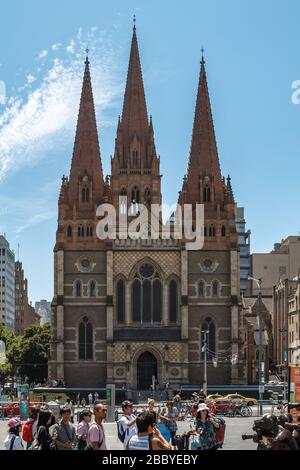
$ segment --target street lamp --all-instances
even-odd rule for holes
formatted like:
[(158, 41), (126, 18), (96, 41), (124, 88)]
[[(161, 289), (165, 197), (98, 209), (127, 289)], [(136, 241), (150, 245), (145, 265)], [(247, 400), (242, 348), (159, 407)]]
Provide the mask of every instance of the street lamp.
[(259, 289), (258, 300), (259, 325), (259, 414), (262, 415), (263, 413), (263, 403), (264, 381), (264, 372), (263, 351), (263, 329), (262, 308), (261, 304), (262, 300), (262, 292), (261, 288), (262, 280), (261, 278), (257, 279), (252, 277), (248, 277), (249, 280), (255, 281)]
[(204, 330), (200, 332), (204, 334), (204, 347), (203, 345), (204, 353), (204, 371), (203, 388), (204, 392), (207, 397), (207, 336), (209, 333), (209, 331), (205, 330)]

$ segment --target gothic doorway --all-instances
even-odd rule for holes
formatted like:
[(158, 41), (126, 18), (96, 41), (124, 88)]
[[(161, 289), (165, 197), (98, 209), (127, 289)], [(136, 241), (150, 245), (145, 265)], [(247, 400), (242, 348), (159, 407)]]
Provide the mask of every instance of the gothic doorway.
[(148, 390), (152, 382), (152, 378), (154, 375), (157, 379), (157, 361), (155, 357), (152, 353), (148, 352), (143, 352), (138, 359), (137, 364), (137, 386), (138, 390)]

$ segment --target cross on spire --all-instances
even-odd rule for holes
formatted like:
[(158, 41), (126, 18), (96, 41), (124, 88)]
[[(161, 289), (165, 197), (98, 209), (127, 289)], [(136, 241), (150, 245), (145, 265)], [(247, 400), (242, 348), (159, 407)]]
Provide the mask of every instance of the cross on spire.
[(87, 46), (85, 53), (86, 51), (86, 59), (85, 64), (88, 65), (90, 64), (88, 55), (89, 53), (89, 49)]
[(133, 25), (133, 30), (136, 31), (136, 16), (134, 13), (133, 17), (133, 21), (134, 27)]
[(201, 64), (204, 65), (205, 63), (204, 56), (204, 52), (205, 50), (202, 46), (201, 51), (201, 56), (202, 54), (201, 60)]

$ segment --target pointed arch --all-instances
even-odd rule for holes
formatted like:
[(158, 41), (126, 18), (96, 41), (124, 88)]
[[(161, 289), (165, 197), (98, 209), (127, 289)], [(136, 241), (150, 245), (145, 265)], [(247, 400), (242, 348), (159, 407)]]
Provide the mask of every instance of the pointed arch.
[(78, 360), (93, 360), (93, 329), (92, 325), (86, 315), (79, 324), (78, 329)]

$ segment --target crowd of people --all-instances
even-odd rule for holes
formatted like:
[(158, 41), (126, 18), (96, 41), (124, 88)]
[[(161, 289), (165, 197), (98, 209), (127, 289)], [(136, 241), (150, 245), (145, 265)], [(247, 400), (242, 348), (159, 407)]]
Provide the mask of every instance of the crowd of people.
[[(60, 418), (58, 422), (50, 408), (45, 405), (31, 409), (30, 415), (26, 422), (22, 422), (15, 417), (8, 420), (8, 434), (4, 440), (4, 450), (107, 450), (106, 438), (103, 423), (106, 418), (107, 409), (104, 403), (99, 400), (96, 395), (89, 394), (88, 400), (92, 408), (83, 408), (78, 412), (76, 426), (74, 422), (74, 406), (69, 398), (60, 409)], [(181, 407), (181, 398), (178, 392), (172, 400), (167, 401), (165, 408), (156, 407), (155, 400), (149, 397), (147, 405), (142, 412), (135, 414), (132, 401), (127, 400), (123, 401), (121, 417), (117, 419), (117, 429), (118, 439), (122, 443), (124, 450), (169, 450), (180, 448), (180, 438), (177, 434), (178, 428), (177, 422), (179, 418)], [(211, 415), (203, 399), (198, 395), (195, 405), (195, 426), (188, 434), (192, 441), (189, 448), (203, 450), (219, 448), (216, 431), (220, 426), (217, 419)]]

